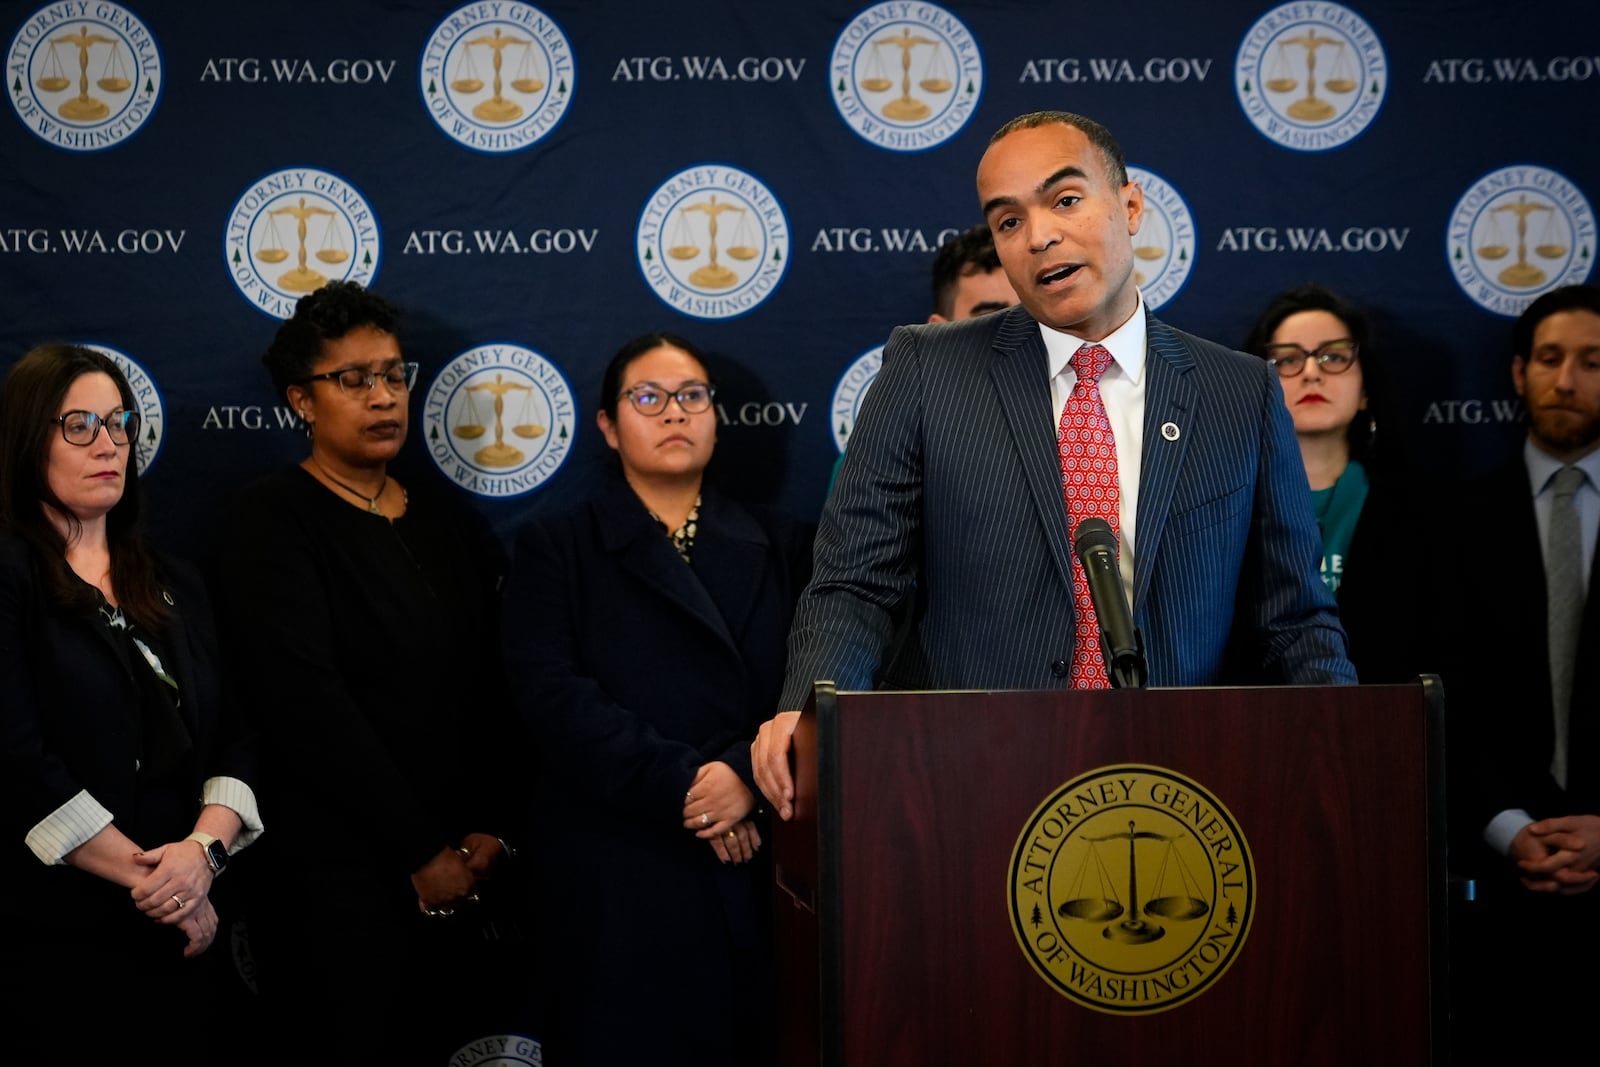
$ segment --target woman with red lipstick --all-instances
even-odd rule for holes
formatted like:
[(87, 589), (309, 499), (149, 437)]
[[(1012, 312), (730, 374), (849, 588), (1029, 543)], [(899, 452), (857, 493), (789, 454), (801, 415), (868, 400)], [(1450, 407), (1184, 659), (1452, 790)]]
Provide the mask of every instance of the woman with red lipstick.
[(541, 828), (540, 959), (548, 1057), (564, 1064), (688, 1063), (747, 1067), (772, 1061), (774, 998), (767, 891), (770, 880), (750, 763), (750, 742), (777, 702), (793, 605), (809, 569), (809, 537), (795, 523), (755, 516), (705, 479), (719, 427), (714, 385), (699, 350), (680, 336), (652, 333), (624, 344), (604, 373), (596, 422), (618, 465), (577, 510), (533, 523), (520, 533), (506, 601), (506, 656), (516, 706), (535, 737), (541, 762), (533, 810)]
[(304, 422), (311, 445), (305, 458), (248, 488), (232, 506), (216, 564), (224, 643), (263, 741), (277, 843), (263, 857), (253, 931), (263, 1002), (286, 1049), (331, 1062), (443, 1062), (466, 1041), (505, 1025), (482, 1014), (491, 997), (479, 959), (468, 951), (512, 835), (497, 776), (483, 774), (483, 762), (506, 750), (496, 717), (504, 712), (495, 594), (501, 555), (472, 511), (420, 482), (402, 482), (390, 472), (406, 440), (417, 367), (401, 354), (397, 308), (355, 283), (332, 283), (301, 299), (263, 357), (275, 386)]
[(1419, 619), (1411, 592), (1418, 584), (1408, 571), (1416, 558), (1397, 545), (1384, 552), (1382, 541), (1415, 524), (1405, 482), (1396, 469), (1390, 435), (1380, 436), (1376, 407), (1384, 393), (1365, 314), (1324, 286), (1310, 284), (1280, 293), (1271, 300), (1250, 331), (1243, 349), (1266, 359), (1276, 368), (1300, 446), (1323, 543), (1322, 579), (1336, 598), (1350, 643), (1350, 656), (1363, 683), (1408, 680), (1416, 675), (1416, 643), (1403, 631)]
[[(216, 1012), (206, 993), (217, 984), (198, 958), (211, 946), (219, 925), (211, 889), (230, 858), (260, 834), (252, 748), (222, 693), (208, 600), (197, 574), (152, 550), (142, 537), (140, 479), (134, 456), (141, 418), (133, 392), (114, 362), (98, 350), (50, 344), (31, 351), (12, 368), (0, 393), (0, 720), (0, 803), (8, 845), (0, 862), (0, 907), (12, 919), (0, 950), (0, 985), (6, 992), (8, 1022), (0, 1030), (0, 1063), (50, 1063), (73, 1041), (153, 1043), (149, 1054), (169, 1063), (208, 1062), (206, 1034)], [(174, 1015), (181, 1017), (186, 1031), (170, 1041)]]

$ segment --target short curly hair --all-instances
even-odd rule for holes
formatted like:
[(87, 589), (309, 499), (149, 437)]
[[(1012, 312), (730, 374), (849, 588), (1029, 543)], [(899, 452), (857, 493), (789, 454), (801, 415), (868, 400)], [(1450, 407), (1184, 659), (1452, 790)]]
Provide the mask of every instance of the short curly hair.
[(401, 311), (384, 298), (353, 281), (334, 281), (299, 299), (292, 317), (279, 328), (262, 359), (280, 395), (291, 385), (303, 382), (312, 372), (312, 367), (321, 358), (325, 342), (338, 339), (359, 328), (369, 327), (391, 335), (396, 334)]

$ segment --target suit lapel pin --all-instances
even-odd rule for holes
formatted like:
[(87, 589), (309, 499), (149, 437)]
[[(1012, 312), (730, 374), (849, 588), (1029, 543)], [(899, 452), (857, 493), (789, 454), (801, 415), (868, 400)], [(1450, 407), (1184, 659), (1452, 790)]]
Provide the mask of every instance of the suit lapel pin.
[(1178, 426), (1174, 423), (1169, 421), (1162, 424), (1160, 431), (1162, 437), (1169, 442), (1176, 441), (1180, 436), (1181, 432)]

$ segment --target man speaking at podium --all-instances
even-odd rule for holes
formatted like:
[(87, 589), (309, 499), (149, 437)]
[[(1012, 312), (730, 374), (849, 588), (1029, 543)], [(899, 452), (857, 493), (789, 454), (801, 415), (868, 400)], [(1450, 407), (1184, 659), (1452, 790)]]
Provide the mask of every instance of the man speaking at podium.
[[(1001, 261), (1022, 306), (968, 321), (896, 328), (862, 410), (817, 532), (814, 577), (796, 610), (781, 708), (800, 709), (816, 679), (850, 690), (1104, 688), (1108, 681), (1087, 581), (1073, 550), (1074, 533), (1084, 518), (1102, 518), (1118, 537), (1121, 584), (1143, 642), (1148, 685), (1181, 686), (1259, 682), (1354, 684), (1335, 605), (1319, 577), (1320, 542), (1304, 470), (1276, 375), (1269, 364), (1173, 329), (1148, 314), (1134, 279), (1132, 237), (1140, 228), (1144, 201), (1111, 134), (1094, 121), (1060, 111), (1018, 117), (995, 133), (977, 171), (978, 195)], [(798, 711), (786, 710), (762, 726), (753, 747), (755, 778), (781, 818), (793, 815), (788, 750)], [(889, 663), (884, 658), (901, 620), (911, 628)]]

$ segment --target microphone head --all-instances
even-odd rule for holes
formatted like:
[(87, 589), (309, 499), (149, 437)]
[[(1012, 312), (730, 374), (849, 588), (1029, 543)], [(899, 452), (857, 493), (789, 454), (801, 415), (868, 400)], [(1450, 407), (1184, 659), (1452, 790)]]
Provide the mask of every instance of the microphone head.
[(1088, 517), (1079, 522), (1074, 535), (1074, 552), (1081, 557), (1088, 550), (1098, 547), (1109, 547), (1115, 554), (1117, 547), (1117, 540), (1108, 522), (1098, 517)]

